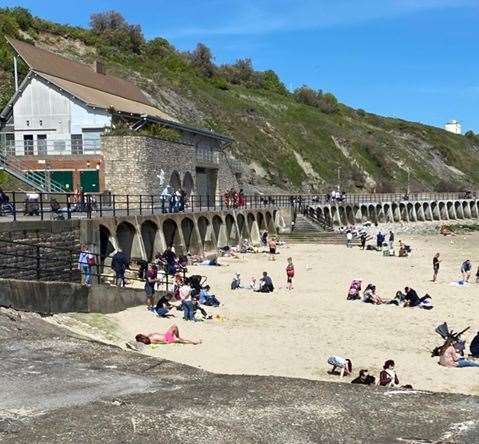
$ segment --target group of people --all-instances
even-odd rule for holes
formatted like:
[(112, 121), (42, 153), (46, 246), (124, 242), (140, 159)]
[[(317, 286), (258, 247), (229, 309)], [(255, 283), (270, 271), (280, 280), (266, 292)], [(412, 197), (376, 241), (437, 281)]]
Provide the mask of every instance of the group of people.
[(187, 193), (184, 189), (180, 188), (176, 190), (170, 185), (167, 185), (163, 190), (160, 196), (161, 203), (162, 213), (173, 213), (182, 212), (186, 209)]
[(419, 297), (416, 291), (410, 287), (405, 287), (404, 292), (398, 291), (393, 299), (387, 300), (383, 299), (377, 294), (375, 285), (370, 283), (365, 289), (361, 298), (362, 281), (359, 279), (354, 279), (350, 285), (347, 296), (347, 300), (361, 300), (366, 303), (377, 305), (387, 304), (402, 307), (420, 308), (428, 310), (433, 309), (432, 298), (429, 294), (425, 294), (423, 297)]
[(231, 282), (230, 286), (231, 290), (247, 289), (256, 292), (265, 293), (269, 293), (273, 292), (275, 287), (271, 278), (265, 270), (259, 279), (252, 277), (250, 283), (246, 286), (243, 285), (241, 281), (241, 275), (238, 273), (235, 274)]
[(232, 187), (231, 189), (225, 192), (223, 197), (224, 201), (225, 208), (246, 208), (246, 198), (243, 189), (237, 191)]
[[(370, 375), (368, 369), (363, 369), (359, 371), (359, 375), (351, 381), (352, 384), (375, 385), (391, 388), (400, 386), (399, 378), (395, 369), (395, 362), (390, 359), (385, 362), (377, 380), (374, 376)], [(326, 362), (333, 367), (329, 374), (339, 374), (340, 378), (347, 376), (352, 375), (353, 369), (352, 362), (349, 358), (345, 358), (340, 356), (330, 356)], [(412, 388), (409, 384), (402, 387), (405, 388)]]
[(329, 203), (335, 204), (336, 203), (341, 203), (346, 201), (346, 195), (345, 191), (340, 191), (339, 188), (337, 190), (333, 189), (330, 193), (326, 195), (326, 202)]

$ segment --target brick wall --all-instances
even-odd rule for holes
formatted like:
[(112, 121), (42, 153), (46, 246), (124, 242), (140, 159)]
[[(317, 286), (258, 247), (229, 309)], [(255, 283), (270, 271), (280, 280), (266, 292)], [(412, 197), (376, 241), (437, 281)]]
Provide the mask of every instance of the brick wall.
[[(37, 268), (41, 269), (40, 280), (67, 281), (79, 281), (79, 276), (75, 268), (76, 258), (80, 243), (80, 220), (69, 220), (67, 221), (45, 221), (6, 223), (0, 224), (0, 240), (19, 242), (29, 245), (23, 245), (0, 241), (0, 278), (31, 279), (37, 279)], [(67, 249), (76, 253), (72, 254), (61, 249)], [(39, 257), (39, 268), (37, 266)]]

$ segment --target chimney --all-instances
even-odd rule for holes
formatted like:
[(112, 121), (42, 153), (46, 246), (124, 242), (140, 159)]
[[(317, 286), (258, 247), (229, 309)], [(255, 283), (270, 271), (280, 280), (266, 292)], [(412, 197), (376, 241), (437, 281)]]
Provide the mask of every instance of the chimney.
[(99, 60), (95, 60), (94, 65), (94, 69), (96, 73), (104, 75), (106, 74), (106, 71), (104, 63)]

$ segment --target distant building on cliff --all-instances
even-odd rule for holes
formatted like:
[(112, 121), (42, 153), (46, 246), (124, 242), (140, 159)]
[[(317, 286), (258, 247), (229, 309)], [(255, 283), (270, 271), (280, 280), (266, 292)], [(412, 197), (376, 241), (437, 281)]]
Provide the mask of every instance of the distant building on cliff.
[(450, 120), (449, 122), (445, 124), (444, 129), (449, 132), (456, 134), (462, 134), (461, 125), (457, 120)]

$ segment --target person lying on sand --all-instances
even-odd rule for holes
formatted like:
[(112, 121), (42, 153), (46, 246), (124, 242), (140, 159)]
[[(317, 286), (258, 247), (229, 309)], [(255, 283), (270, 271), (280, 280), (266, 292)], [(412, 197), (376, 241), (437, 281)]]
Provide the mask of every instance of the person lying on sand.
[(196, 341), (185, 339), (180, 337), (179, 329), (176, 325), (172, 325), (164, 334), (157, 333), (153, 333), (146, 335), (140, 334), (142, 333), (136, 335), (135, 340), (146, 345), (155, 344), (171, 344), (175, 343), (180, 344), (186, 344), (197, 345), (203, 342), (200, 340)]

